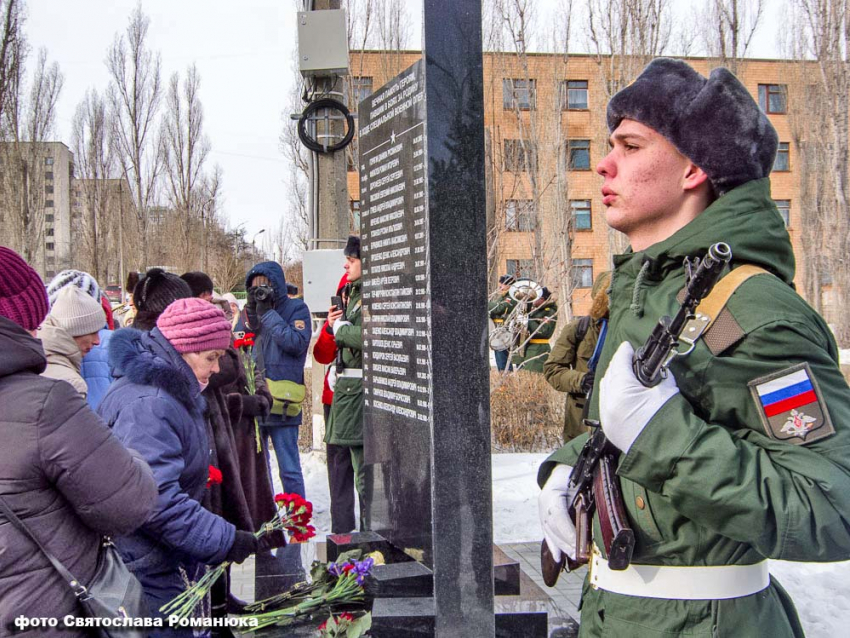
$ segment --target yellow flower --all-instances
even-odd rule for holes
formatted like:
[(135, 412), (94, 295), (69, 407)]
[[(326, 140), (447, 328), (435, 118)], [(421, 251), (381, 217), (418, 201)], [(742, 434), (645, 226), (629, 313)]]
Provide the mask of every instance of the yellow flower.
[(367, 554), (365, 558), (372, 558), (375, 565), (385, 565), (385, 559), (382, 553), (376, 550), (376, 551)]

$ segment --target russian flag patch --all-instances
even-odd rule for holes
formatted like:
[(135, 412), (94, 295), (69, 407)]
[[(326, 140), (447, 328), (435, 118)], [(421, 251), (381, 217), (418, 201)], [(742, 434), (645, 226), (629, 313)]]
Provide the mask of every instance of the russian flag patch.
[(802, 363), (773, 374), (752, 381), (748, 384), (757, 407), (767, 435), (774, 439), (786, 441), (793, 444), (802, 445), (821, 439), (835, 432), (816, 382), (807, 363)]

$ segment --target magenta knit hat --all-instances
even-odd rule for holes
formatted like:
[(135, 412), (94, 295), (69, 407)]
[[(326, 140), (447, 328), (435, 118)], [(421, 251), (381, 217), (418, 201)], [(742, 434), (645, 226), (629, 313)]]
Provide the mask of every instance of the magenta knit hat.
[(9, 319), (29, 331), (37, 329), (48, 313), (49, 308), (45, 285), (35, 270), (30, 266), (16, 253), (8, 248), (0, 246), (0, 315)]
[(231, 339), (231, 326), (221, 309), (206, 301), (198, 298), (183, 298), (173, 302), (162, 312), (156, 323), (158, 329), (179, 353), (199, 352), (209, 350), (224, 350), (229, 347)]

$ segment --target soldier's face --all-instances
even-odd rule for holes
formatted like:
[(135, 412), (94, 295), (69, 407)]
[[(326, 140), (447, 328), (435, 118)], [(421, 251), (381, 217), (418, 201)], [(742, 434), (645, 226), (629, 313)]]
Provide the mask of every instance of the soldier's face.
[(356, 281), (360, 279), (361, 275), (361, 260), (354, 257), (346, 257), (346, 261), (344, 268), (347, 274), (348, 281)]
[(636, 121), (624, 119), (610, 137), (611, 152), (596, 166), (597, 173), (604, 177), (602, 192), (608, 226), (627, 234), (634, 250), (641, 250), (669, 236), (669, 222), (681, 209), (687, 196), (686, 184), (689, 168), (694, 165), (658, 132)]

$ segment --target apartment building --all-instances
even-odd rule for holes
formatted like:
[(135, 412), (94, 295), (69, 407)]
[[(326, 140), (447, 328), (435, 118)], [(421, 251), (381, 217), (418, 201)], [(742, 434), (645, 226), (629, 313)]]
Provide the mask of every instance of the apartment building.
[[(625, 240), (606, 226), (600, 190), (601, 180), (594, 168), (608, 150), (605, 107), (614, 83), (605, 80), (605, 70), (592, 55), (529, 54), (523, 57), (512, 54), (484, 53), (485, 138), (487, 158), (488, 217), (494, 249), (491, 276), (508, 271), (530, 277), (570, 298), (573, 314), (585, 314), (589, 307), (589, 291), (595, 276), (610, 267), (611, 255), (625, 248)], [(801, 237), (800, 196), (788, 112), (789, 86), (806, 82), (788, 62), (775, 60), (746, 60), (739, 63), (738, 75), (770, 118), (779, 135), (780, 146), (772, 176), (773, 197), (785, 221), (798, 256)], [(352, 107), (422, 56), (419, 52), (354, 51), (351, 55), (352, 74), (347, 92)], [(357, 162), (349, 161), (348, 187), (353, 211), (359, 211)], [(708, 76), (713, 62), (701, 57), (687, 60), (698, 71)], [(798, 258), (798, 281), (806, 265)]]

